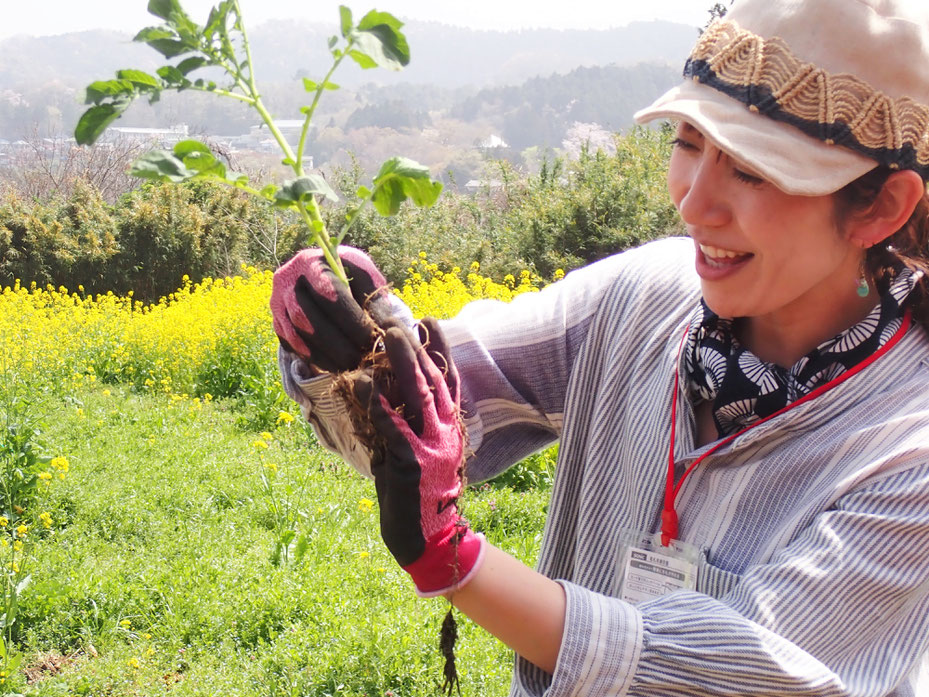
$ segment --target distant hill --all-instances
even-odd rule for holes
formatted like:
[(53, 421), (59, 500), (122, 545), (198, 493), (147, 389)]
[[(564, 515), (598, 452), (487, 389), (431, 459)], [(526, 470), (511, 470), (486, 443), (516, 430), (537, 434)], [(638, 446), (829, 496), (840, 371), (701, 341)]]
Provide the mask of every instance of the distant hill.
[[(681, 67), (695, 39), (697, 29), (685, 25), (656, 21), (603, 30), (529, 30), (517, 32), (481, 31), (433, 23), (411, 22), (404, 27), (413, 53), (409, 67), (397, 73), (380, 70), (364, 71), (350, 64), (341, 68), (336, 81), (349, 88), (370, 82), (385, 85), (401, 82), (430, 83), (447, 89), (470, 85), (478, 88), (519, 83), (536, 76), (567, 72), (581, 66), (656, 62)], [(95, 30), (43, 37), (13, 37), (0, 42), (0, 90), (40, 85), (54, 81), (67, 86), (82, 88), (91, 80), (109, 77), (117, 69), (131, 67), (151, 70), (161, 64), (158, 55), (146, 46), (131, 42), (131, 36), (111, 31)], [(290, 81), (301, 74), (321, 76), (331, 62), (325, 43), (336, 28), (321, 24), (273, 21), (260, 24), (249, 33), (261, 81)], [(295, 25), (299, 30), (300, 42), (288, 43)]]
[[(350, 153), (375, 151), (392, 138), (410, 138), (414, 147), (432, 148), (421, 159), (443, 165), (456, 158), (470, 161), (470, 171), (477, 170), (477, 155), (457, 155), (492, 135), (503, 136), (513, 157), (531, 147), (559, 148), (574, 124), (598, 124), (598, 128), (620, 131), (632, 124), (632, 114), (680, 79), (681, 67), (698, 31), (693, 27), (663, 22), (636, 23), (624, 28), (598, 31), (536, 30), (517, 32), (479, 31), (411, 21), (405, 28), (413, 52), (410, 66), (403, 71), (363, 70), (348, 61), (333, 79), (344, 88), (327, 94), (319, 109), (310, 141), (318, 164)], [(119, 68), (137, 68), (151, 72), (164, 63), (157, 53), (117, 32), (99, 30), (36, 38), (16, 37), (0, 42), (0, 139), (11, 141), (56, 133), (71, 133), (83, 109), (84, 88), (93, 80), (111, 78)], [(281, 37), (292, 36), (292, 25), (270, 21), (249, 32), (257, 73), (267, 104), (278, 119), (297, 119), (308, 98), (298, 82), (302, 75), (319, 80), (332, 62), (326, 47), (332, 26), (300, 24), (300, 43), (289, 46)], [(245, 134), (258, 119), (244, 104), (197, 92), (166, 93), (156, 105), (134, 104), (115, 126), (162, 127), (185, 122), (193, 135), (223, 138)], [(396, 150), (406, 152), (410, 145), (398, 140)], [(437, 135), (423, 137), (424, 129)]]

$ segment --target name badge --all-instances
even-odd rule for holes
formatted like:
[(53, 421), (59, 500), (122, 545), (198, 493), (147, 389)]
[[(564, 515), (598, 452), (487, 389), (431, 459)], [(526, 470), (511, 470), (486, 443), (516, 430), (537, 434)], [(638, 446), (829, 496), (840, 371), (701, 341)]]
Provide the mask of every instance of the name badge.
[(668, 547), (661, 545), (661, 534), (624, 531), (617, 562), (617, 577), (618, 587), (616, 596), (625, 601), (634, 604), (660, 597), (680, 589), (695, 590), (697, 581), (699, 550), (692, 545), (673, 539)]

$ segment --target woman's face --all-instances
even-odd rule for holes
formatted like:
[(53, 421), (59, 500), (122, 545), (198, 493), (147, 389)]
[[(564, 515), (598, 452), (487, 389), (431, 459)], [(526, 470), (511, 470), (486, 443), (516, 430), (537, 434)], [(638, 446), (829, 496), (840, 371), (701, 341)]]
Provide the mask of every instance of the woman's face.
[(837, 230), (832, 196), (800, 196), (787, 194), (707, 141), (699, 130), (683, 121), (679, 126), (668, 173), (669, 192), (696, 246), (696, 269), (701, 279), (704, 299), (710, 308), (720, 316), (757, 318), (783, 325), (800, 320), (815, 322), (820, 313), (844, 314), (843, 305), (861, 306), (855, 290), (863, 251)]

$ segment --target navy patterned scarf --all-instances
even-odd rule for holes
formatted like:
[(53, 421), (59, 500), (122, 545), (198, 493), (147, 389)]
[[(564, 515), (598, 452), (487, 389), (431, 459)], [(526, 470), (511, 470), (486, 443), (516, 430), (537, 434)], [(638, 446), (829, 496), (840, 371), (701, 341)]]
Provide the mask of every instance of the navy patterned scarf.
[(834, 379), (881, 348), (901, 326), (906, 299), (919, 278), (910, 270), (902, 270), (888, 290), (865, 319), (818, 346), (788, 369), (761, 360), (741, 345), (733, 334), (733, 320), (719, 317), (710, 310), (702, 300), (693, 315), (683, 351), (688, 388), (694, 402), (710, 401), (713, 405), (714, 420), (720, 437), (736, 432), (776, 412), (822, 385)]

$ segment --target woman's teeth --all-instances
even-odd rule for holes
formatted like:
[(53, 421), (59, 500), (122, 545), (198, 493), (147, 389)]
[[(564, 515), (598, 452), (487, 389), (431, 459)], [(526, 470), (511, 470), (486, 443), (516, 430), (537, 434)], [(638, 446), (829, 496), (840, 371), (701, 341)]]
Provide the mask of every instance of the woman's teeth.
[(749, 254), (701, 244), (699, 246), (704, 256), (708, 261), (720, 264), (731, 263), (736, 260), (740, 261), (752, 255)]

